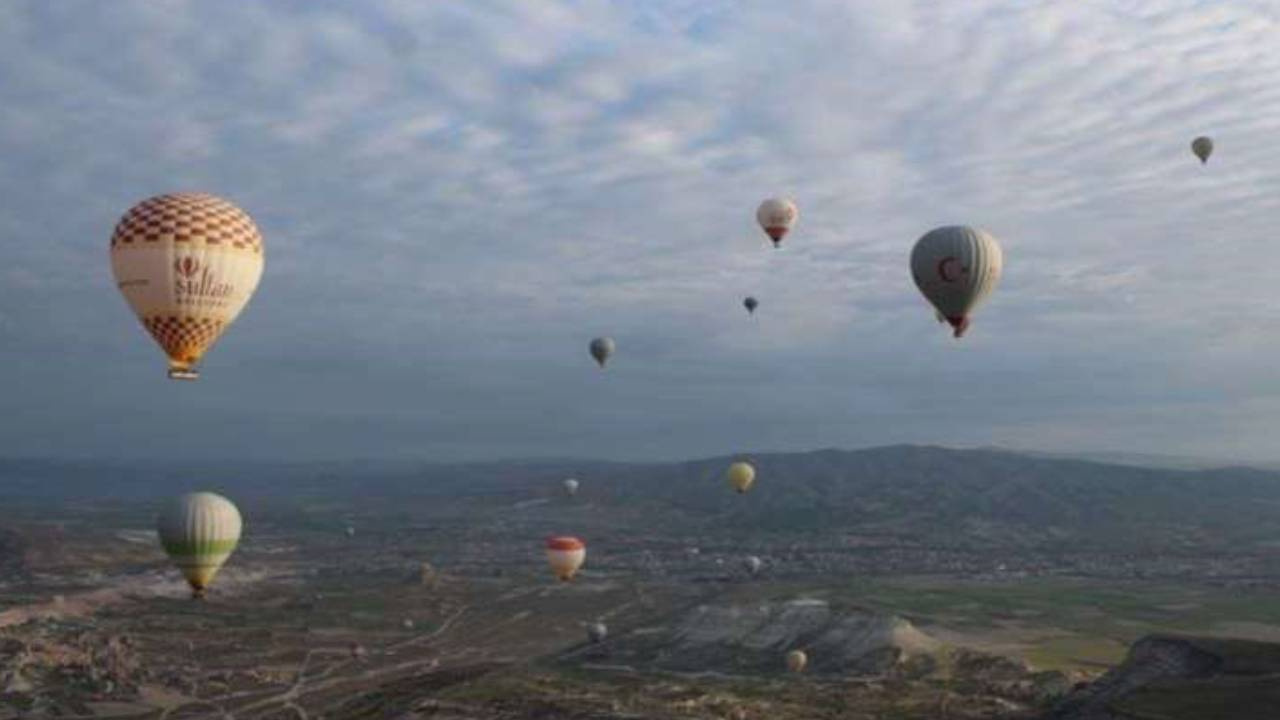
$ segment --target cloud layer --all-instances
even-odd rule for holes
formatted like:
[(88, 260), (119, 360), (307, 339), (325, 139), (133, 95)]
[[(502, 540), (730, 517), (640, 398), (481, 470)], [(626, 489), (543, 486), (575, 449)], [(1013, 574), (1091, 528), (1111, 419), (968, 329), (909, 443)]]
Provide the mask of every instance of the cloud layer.
[[(0, 231), (7, 253), (0, 275), (0, 368), (4, 368), (0, 453), (89, 456), (462, 458), (529, 455), (660, 456), (908, 441), (1142, 451), (1276, 459), (1269, 430), (1280, 418), (1273, 217), (1280, 211), (1280, 24), (1271, 2), (897, 2), (331, 3), (31, 2), (0, 5)], [(113, 221), (137, 199), (172, 189), (203, 189), (231, 198), (254, 216), (268, 241), (267, 274), (250, 308), (207, 359), (200, 384), (165, 382), (162, 358), (117, 297), (105, 257)], [(906, 254), (920, 233), (953, 221), (986, 226), (1005, 243), (1006, 280), (962, 343), (939, 329), (906, 275)], [(752, 223), (755, 203), (775, 192), (795, 196), (802, 210), (795, 237), (775, 253)], [(605, 374), (593, 369), (585, 345), (597, 333), (616, 337), (620, 355)], [(1188, 152), (1190, 138), (1211, 133), (1218, 150), (1204, 168)], [(749, 293), (762, 308), (749, 319), (738, 304)]]

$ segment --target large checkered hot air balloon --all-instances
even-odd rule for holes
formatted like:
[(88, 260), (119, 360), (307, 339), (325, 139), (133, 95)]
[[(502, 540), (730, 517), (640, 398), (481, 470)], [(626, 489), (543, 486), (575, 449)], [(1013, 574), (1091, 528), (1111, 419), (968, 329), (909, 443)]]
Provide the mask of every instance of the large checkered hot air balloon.
[(208, 586), (234, 550), (240, 538), (242, 527), (241, 515), (235, 505), (223, 496), (208, 492), (198, 492), (181, 496), (166, 506), (159, 516), (157, 526), (159, 538), (165, 551), (181, 571), (192, 589), (194, 598), (202, 598)]
[(198, 375), (195, 365), (244, 308), (257, 287), (264, 265), (263, 239), (251, 218), (236, 206), (211, 194), (179, 193), (151, 197), (128, 210), (118, 223), (110, 241), (111, 264), (117, 285), (135, 314), (169, 358), (169, 377), (176, 379), (196, 379)]

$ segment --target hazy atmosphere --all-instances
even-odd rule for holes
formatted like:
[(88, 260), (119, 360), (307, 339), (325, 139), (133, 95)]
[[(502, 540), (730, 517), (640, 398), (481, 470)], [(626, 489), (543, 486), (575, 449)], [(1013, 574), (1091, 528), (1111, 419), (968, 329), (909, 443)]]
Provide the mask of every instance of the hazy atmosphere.
[[(472, 459), (539, 456), (666, 459), (734, 452), (911, 442), (1204, 455), (1235, 460), (1279, 460), (1272, 432), (1280, 414), (1273, 216), (1280, 206), (1280, 28), (1273, 2), (818, 2), (313, 3), (31, 2), (0, 3), (0, 229), (6, 251), (0, 274), (0, 454), (68, 457)], [(239, 204), (259, 223), (268, 250), (262, 285), (245, 313), (207, 358), (200, 383), (168, 383), (160, 354), (114, 289), (106, 249), (116, 219), (135, 201), (169, 190), (208, 190)], [(907, 253), (922, 232), (945, 223), (972, 223), (997, 234), (1005, 248), (1005, 280), (962, 342), (941, 331), (908, 276)], [(756, 201), (773, 193), (798, 198), (802, 216), (788, 244), (774, 252), (753, 222)], [(616, 337), (619, 352), (605, 373), (593, 366), (585, 344), (601, 333)], [(1211, 130), (1218, 148), (1207, 167), (1188, 154), (1188, 139)], [(762, 302), (753, 318), (738, 305), (748, 293)]]

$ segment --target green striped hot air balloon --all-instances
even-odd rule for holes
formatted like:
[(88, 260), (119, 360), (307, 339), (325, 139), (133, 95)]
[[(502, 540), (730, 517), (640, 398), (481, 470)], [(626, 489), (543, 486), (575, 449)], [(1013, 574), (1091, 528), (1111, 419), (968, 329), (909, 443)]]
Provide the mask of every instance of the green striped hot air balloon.
[(234, 550), (240, 538), (242, 527), (241, 515), (233, 503), (220, 495), (208, 492), (198, 492), (185, 495), (171, 502), (161, 513), (158, 520), (158, 533), (163, 548), (183, 574), (192, 589), (194, 598), (202, 598), (207, 587)]

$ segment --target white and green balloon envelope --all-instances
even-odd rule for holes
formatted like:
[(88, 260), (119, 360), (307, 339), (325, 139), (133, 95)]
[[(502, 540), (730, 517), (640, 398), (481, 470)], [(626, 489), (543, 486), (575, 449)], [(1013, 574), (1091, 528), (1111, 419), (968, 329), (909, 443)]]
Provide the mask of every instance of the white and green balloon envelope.
[(211, 492), (197, 492), (182, 496), (169, 503), (162, 511), (158, 520), (158, 534), (163, 548), (183, 574), (193, 591), (194, 597), (202, 597), (206, 589), (237, 546), (242, 530), (242, 518), (236, 506), (226, 498)]

